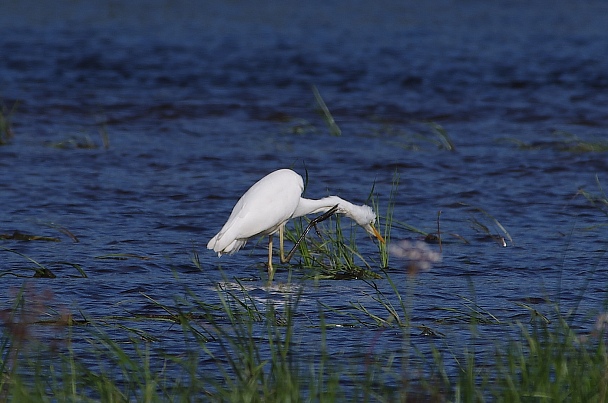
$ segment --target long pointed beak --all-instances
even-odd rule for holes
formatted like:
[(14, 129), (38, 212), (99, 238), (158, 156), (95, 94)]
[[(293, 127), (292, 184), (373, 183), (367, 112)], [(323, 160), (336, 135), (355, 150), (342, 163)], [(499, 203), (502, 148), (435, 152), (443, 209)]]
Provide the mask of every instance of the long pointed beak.
[(370, 225), (372, 232), (372, 233), (381, 243), (385, 243), (385, 241), (384, 239), (378, 231), (374, 226), (375, 225), (371, 224)]

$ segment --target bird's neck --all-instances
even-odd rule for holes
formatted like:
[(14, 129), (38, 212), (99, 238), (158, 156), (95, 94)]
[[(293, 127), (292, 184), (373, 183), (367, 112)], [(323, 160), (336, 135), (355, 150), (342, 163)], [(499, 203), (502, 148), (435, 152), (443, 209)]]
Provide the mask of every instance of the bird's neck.
[(347, 204), (352, 204), (336, 196), (330, 196), (320, 199), (312, 199), (300, 198), (298, 206), (291, 218), (300, 217), (309, 214), (323, 213), (327, 211), (339, 203), (341, 207)]

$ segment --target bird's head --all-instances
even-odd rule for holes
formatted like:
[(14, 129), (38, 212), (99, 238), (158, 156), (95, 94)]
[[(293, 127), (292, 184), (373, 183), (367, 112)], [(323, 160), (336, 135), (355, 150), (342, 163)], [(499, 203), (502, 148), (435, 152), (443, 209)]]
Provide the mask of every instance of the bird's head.
[(370, 234), (377, 238), (380, 242), (385, 243), (384, 239), (375, 227), (376, 215), (372, 208), (366, 205), (356, 206), (358, 205), (346, 205), (341, 203), (337, 210), (353, 220)]

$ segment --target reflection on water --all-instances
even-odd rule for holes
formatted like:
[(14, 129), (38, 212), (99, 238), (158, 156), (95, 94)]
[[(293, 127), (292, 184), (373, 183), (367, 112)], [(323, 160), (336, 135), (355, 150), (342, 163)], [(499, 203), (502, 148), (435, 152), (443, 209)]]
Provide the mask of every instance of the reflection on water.
[(261, 285), (257, 280), (251, 284), (241, 281), (239, 282), (222, 282), (218, 283), (217, 288), (221, 296), (236, 306), (240, 306), (253, 311), (263, 316), (267, 307), (272, 307), (273, 310), (284, 310), (286, 304), (295, 303), (303, 291), (303, 285), (298, 283), (286, 283), (274, 282)]
[[(300, 269), (278, 268), (275, 284), (265, 284), (265, 247), (252, 242), (240, 254), (219, 259), (204, 247), (240, 195), (255, 181), (276, 168), (291, 167), (309, 179), (305, 195), (318, 198), (332, 193), (362, 204), (373, 189), (384, 215), (396, 173), (400, 178), (395, 197), (393, 240), (420, 240), (420, 232), (436, 232), (439, 223), (443, 237), (443, 261), (411, 281), (400, 261), (391, 261), (390, 275), (400, 294), (412, 293), (412, 325), (431, 327), (454, 347), (471, 343), (490, 349), (489, 341), (506, 337), (505, 326), (479, 324), (480, 337), (471, 340), (468, 324), (472, 310), (489, 312), (504, 323), (529, 318), (522, 301), (551, 317), (556, 303), (563, 312), (578, 307), (576, 326), (589, 331), (605, 300), (605, 215), (578, 193), (580, 188), (599, 193), (595, 175), (605, 187), (607, 167), (605, 142), (608, 65), (603, 2), (593, 1), (577, 7), (569, 2), (506, 5), (391, 2), (359, 3), (347, 8), (331, 3), (200, 2), (159, 0), (144, 7), (138, 2), (54, 2), (53, 11), (34, 7), (27, 1), (4, 1), (0, 7), (0, 97), (10, 116), (14, 138), (0, 149), (1, 233), (23, 232), (61, 238), (59, 242), (2, 240), (2, 245), (54, 268), (54, 280), (15, 277), (30, 274), (31, 261), (16, 253), (2, 253), (5, 288), (16, 290), (25, 282), (41, 292), (52, 292), (52, 304), (95, 317), (155, 312), (158, 308), (146, 296), (169, 306), (195, 297), (210, 303), (228, 296), (262, 312), (270, 303), (278, 310), (297, 300), (300, 351), (316, 351), (322, 332), (315, 326), (322, 306), (328, 324), (335, 325), (327, 334), (329, 353), (357, 356), (363, 351), (399, 351), (402, 334), (393, 330), (378, 330), (357, 306), (384, 319), (390, 316), (380, 298), (398, 305), (397, 293), (386, 281), (308, 281)], [(331, 136), (310, 89), (316, 85), (343, 135)], [(148, 330), (166, 338), (168, 348), (182, 348), (179, 337), (151, 324)], [(377, 261), (375, 247), (368, 242), (356, 243), (369, 261)], [(430, 350), (428, 338), (416, 335), (411, 341), (423, 352)], [(444, 130), (454, 147), (450, 152), (439, 140), (437, 129)], [(493, 237), (505, 235), (497, 223), (513, 238), (505, 249)], [(89, 277), (78, 277), (72, 264), (78, 264)], [(4, 305), (11, 302), (11, 293), (0, 298)], [(197, 252), (201, 270), (191, 260)]]

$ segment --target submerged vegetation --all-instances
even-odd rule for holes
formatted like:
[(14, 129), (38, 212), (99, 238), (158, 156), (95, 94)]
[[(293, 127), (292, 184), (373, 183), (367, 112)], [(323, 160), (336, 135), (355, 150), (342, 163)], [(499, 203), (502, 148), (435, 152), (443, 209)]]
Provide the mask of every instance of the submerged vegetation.
[[(54, 267), (70, 267), (76, 270), (78, 274), (77, 277), (81, 277), (86, 278), (87, 276), (85, 272), (79, 264), (67, 262), (54, 262), (51, 264), (42, 264), (34, 259), (14, 249), (4, 247), (0, 245), (0, 250), (9, 253), (19, 256), (33, 266), (18, 270), (16, 269), (0, 270), (0, 277), (6, 276), (8, 275), (18, 277), (50, 278), (56, 278), (54, 271)], [(23, 272), (29, 273), (33, 274), (23, 274)]]
[(446, 129), (437, 122), (429, 121), (431, 122), (416, 123), (412, 129), (408, 130), (385, 123), (373, 130), (370, 134), (371, 136), (387, 138), (389, 142), (396, 147), (411, 151), (420, 151), (426, 149), (430, 146), (435, 149), (453, 152), (456, 151), (456, 146)]
[(594, 139), (588, 140), (582, 139), (575, 134), (559, 130), (552, 133), (553, 139), (544, 141), (526, 142), (515, 138), (501, 139), (500, 142), (513, 144), (521, 150), (544, 150), (546, 149), (558, 151), (578, 153), (595, 152), (608, 152), (608, 141), (604, 139)]
[(45, 143), (48, 147), (60, 149), (98, 149), (102, 146), (106, 151), (109, 147), (109, 135), (105, 124), (99, 124), (98, 133), (101, 141), (101, 145), (96, 142), (89, 134), (75, 135), (64, 140)]
[[(98, 134), (101, 141), (101, 145), (96, 142), (88, 133), (79, 135), (73, 135), (64, 140), (58, 141), (49, 141), (44, 144), (49, 147), (61, 149), (97, 149), (101, 147), (107, 150), (109, 147), (109, 136), (106, 124), (102, 121), (97, 123), (98, 129)], [(18, 103), (16, 101), (10, 109), (0, 99), (0, 146), (9, 144), (14, 137), (13, 125), (12, 120)]]

